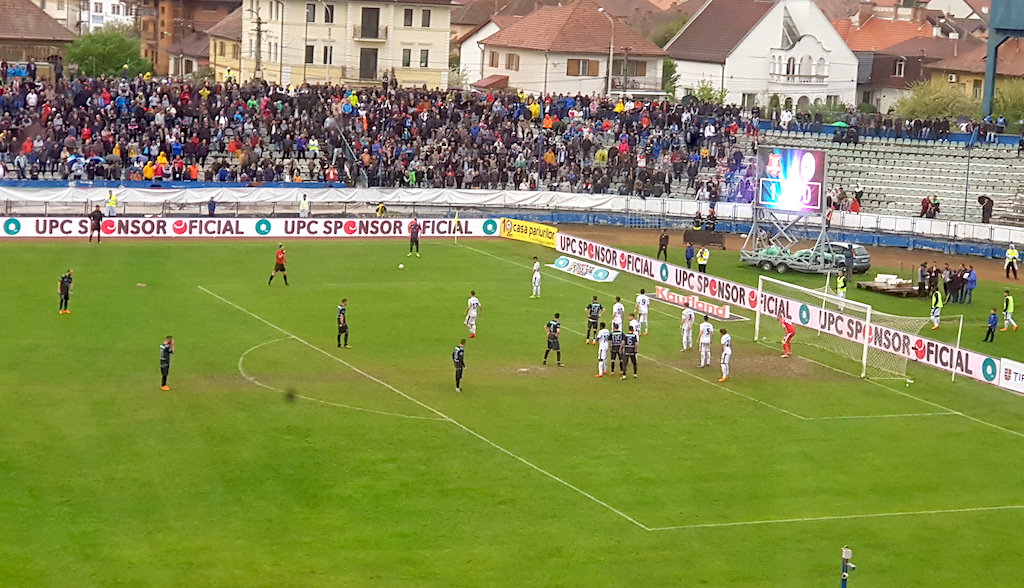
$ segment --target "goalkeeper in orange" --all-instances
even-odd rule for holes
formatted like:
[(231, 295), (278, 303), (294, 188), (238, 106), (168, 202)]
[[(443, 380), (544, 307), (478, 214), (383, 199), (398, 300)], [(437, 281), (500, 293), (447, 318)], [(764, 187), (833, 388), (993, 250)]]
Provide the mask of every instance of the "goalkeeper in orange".
[(780, 356), (786, 358), (791, 356), (792, 352), (792, 341), (795, 336), (796, 332), (795, 326), (793, 324), (781, 311), (778, 315), (778, 320), (780, 325), (785, 331), (782, 341), (783, 354)]

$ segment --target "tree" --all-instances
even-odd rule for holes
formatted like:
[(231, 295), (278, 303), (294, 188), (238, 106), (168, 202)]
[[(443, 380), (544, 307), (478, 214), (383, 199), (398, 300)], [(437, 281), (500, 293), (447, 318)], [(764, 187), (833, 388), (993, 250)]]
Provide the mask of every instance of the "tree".
[(728, 96), (728, 90), (724, 89), (716, 89), (707, 79), (701, 80), (693, 94), (701, 103), (723, 104)]
[(673, 20), (662, 23), (652, 29), (647, 38), (659, 47), (664, 47), (672, 38), (688, 21), (688, 16), (682, 15)]
[(1019, 121), (1024, 120), (1024, 80), (1018, 79), (997, 80), (996, 93), (993, 104), (993, 117), (1004, 116), (1010, 125), (1016, 125)]
[(668, 58), (663, 60), (662, 74), (663, 78), (663, 91), (671, 97), (676, 97), (676, 92), (678, 85), (678, 81), (679, 77), (677, 71), (677, 63), (672, 59)]
[(69, 64), (77, 65), (79, 71), (91, 76), (120, 74), (124, 65), (128, 66), (131, 75), (152, 71), (152, 64), (147, 60), (141, 58), (139, 40), (130, 27), (105, 27), (96, 32), (81, 36), (70, 44), (67, 51), (66, 60)]
[(897, 115), (906, 118), (928, 119), (965, 116), (973, 118), (978, 116), (980, 106), (978, 101), (974, 100), (965, 94), (958, 85), (932, 81), (914, 83), (910, 88), (909, 93), (898, 100), (893, 108)]

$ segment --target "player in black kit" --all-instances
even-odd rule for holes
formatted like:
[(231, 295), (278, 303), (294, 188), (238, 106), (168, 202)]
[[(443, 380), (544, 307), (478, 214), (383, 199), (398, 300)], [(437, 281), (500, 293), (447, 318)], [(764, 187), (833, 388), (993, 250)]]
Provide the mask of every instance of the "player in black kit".
[(669, 236), (666, 229), (662, 233), (659, 237), (659, 247), (658, 252), (656, 258), (660, 260), (663, 253), (666, 262), (667, 261), (668, 255)]
[(86, 216), (90, 219), (90, 226), (89, 241), (91, 244), (93, 234), (95, 233), (97, 237), (97, 243), (101, 243), (101, 225), (104, 217), (99, 205), (97, 205), (93, 211)]
[[(597, 342), (596, 337), (598, 330), (598, 320), (603, 315), (604, 309), (602, 305), (598, 301), (598, 297), (594, 295), (591, 303), (585, 308), (588, 320), (588, 324), (586, 338), (586, 343), (590, 344), (592, 341), (595, 345)], [(594, 340), (591, 339), (591, 331), (594, 335)]]
[(351, 348), (348, 343), (349, 333), (349, 326), (347, 322), (347, 299), (342, 299), (337, 309), (338, 332), (337, 337), (337, 347)]
[(465, 356), (465, 339), (461, 339), (459, 345), (456, 346), (452, 354), (452, 357), (455, 369), (455, 380), (456, 392), (462, 392), (461, 387), (461, 382), (463, 371), (466, 367)]
[(613, 330), (611, 334), (611, 360), (610, 373), (614, 374), (615, 372), (616, 359), (619, 358), (619, 354), (623, 338), (623, 333), (617, 324), (613, 322)]
[(623, 334), (620, 352), (621, 360), (621, 379), (626, 379), (626, 375), (627, 365), (632, 361), (633, 369), (633, 377), (637, 379), (637, 364), (638, 342), (639, 338), (633, 327), (630, 327), (630, 332), (624, 335)]
[(167, 383), (170, 368), (171, 356), (174, 352), (174, 341), (172, 336), (168, 335), (160, 346), (160, 367), (162, 379), (161, 382), (161, 389), (165, 391), (171, 390)]
[(556, 359), (558, 367), (565, 367), (561, 360), (561, 355), (559, 339), (560, 329), (560, 313), (555, 313), (553, 319), (546, 324), (545, 329), (547, 336), (547, 348), (544, 355), (543, 365), (547, 365), (547, 359), (551, 350), (556, 350)]
[(410, 236), (409, 251), (408, 256), (412, 256), (415, 248), (415, 253), (416, 257), (420, 257), (419, 248), (419, 235), (421, 230), (421, 226), (417, 219), (414, 218), (409, 224), (408, 228)]
[(70, 314), (71, 312), (68, 308), (69, 299), (73, 289), (73, 285), (72, 270), (69, 268), (59, 279), (58, 290), (60, 301), (59, 314)]

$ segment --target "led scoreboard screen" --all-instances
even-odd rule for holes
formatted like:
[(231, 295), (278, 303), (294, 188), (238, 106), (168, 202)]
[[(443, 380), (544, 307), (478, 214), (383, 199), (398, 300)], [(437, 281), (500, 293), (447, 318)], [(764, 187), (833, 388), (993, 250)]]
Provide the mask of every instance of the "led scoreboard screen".
[(825, 151), (787, 148), (771, 148), (761, 147), (758, 153), (758, 160), (760, 173), (757, 203), (761, 206), (777, 211), (804, 214), (821, 213), (824, 204), (823, 189), (825, 181)]

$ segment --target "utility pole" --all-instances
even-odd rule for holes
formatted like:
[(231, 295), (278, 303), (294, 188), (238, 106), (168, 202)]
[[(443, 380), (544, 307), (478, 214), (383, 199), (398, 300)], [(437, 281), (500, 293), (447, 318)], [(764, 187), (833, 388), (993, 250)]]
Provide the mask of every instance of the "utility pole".
[(256, 26), (256, 52), (255, 59), (254, 78), (258, 79), (262, 79), (262, 68), (263, 36), (263, 21), (259, 13), (258, 6), (257, 4), (256, 18), (255, 22)]
[(628, 91), (629, 87), (629, 53), (631, 49), (630, 47), (623, 47), (624, 55), (624, 68), (623, 75), (624, 73), (623, 88), (624, 92)]

